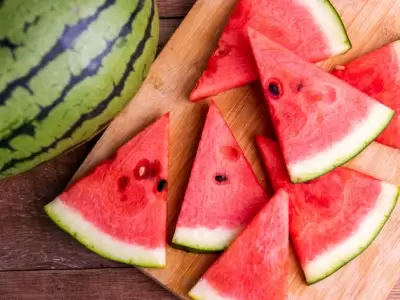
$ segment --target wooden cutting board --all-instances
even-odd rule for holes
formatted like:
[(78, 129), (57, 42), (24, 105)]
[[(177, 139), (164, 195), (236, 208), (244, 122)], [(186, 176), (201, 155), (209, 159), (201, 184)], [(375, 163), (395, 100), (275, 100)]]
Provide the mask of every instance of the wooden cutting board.
[[(169, 230), (168, 235), (169, 241), (172, 236), (207, 110), (207, 101), (195, 104), (188, 102), (188, 95), (199, 77), (237, 0), (198, 0), (188, 15), (152, 66), (150, 74), (138, 94), (118, 117), (113, 121), (76, 174), (75, 179), (85, 174), (129, 139), (167, 111), (171, 112), (168, 221)], [(332, 276), (310, 287), (306, 286), (293, 254), (291, 258), (290, 287), (289, 299), (341, 299), (372, 299), (376, 300), (385, 299), (400, 276), (400, 206), (398, 205), (389, 221), (373, 244), (360, 256)], [(353, 44), (353, 49), (347, 54), (324, 63), (323, 68), (330, 68), (333, 64), (344, 62), (361, 54), (399, 38), (400, 26), (400, 0), (332, 0), (343, 19)], [(270, 191), (254, 143), (254, 135), (259, 134), (271, 135), (272, 128), (262, 96), (259, 83), (249, 86), (235, 89), (219, 95), (214, 98), (252, 165), (261, 183)], [(169, 248), (167, 258), (167, 269), (157, 270), (142, 269), (144, 272), (181, 298), (185, 298), (186, 294), (216, 257), (217, 255), (193, 254)], [(400, 151), (374, 143), (347, 166), (387, 181), (400, 185)]]

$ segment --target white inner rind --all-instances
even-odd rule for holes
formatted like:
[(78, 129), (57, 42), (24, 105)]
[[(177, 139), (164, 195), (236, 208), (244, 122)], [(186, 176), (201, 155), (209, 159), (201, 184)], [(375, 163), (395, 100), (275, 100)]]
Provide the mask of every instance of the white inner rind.
[(166, 264), (166, 249), (162, 247), (153, 249), (134, 244), (130, 244), (114, 238), (110, 235), (102, 231), (91, 223), (84, 219), (81, 213), (75, 209), (69, 206), (59, 198), (57, 198), (47, 205), (45, 209), (48, 214), (53, 220), (58, 225), (77, 239), (88, 248), (101, 255), (110, 259), (134, 265), (154, 267), (164, 267)]
[[(235, 300), (235, 298), (228, 297), (224, 297), (218, 294), (218, 292), (204, 279), (200, 279), (197, 284), (193, 287), (189, 293), (190, 297), (196, 300)], [(242, 284), (239, 281), (238, 284)]]
[(352, 235), (344, 241), (323, 253), (307, 264), (303, 268), (308, 283), (311, 283), (323, 278), (335, 271), (365, 249), (373, 240), (379, 232), (388, 218), (396, 203), (398, 193), (398, 189), (396, 186), (383, 182), (381, 183), (382, 189), (378, 198), (374, 209), (369, 213), (359, 225), (358, 230)]
[(301, 1), (302, 4), (307, 7), (308, 11), (312, 14), (315, 21), (319, 24), (319, 28), (323, 31), (326, 38), (329, 43), (330, 48), (332, 55), (336, 55), (345, 52), (350, 49), (350, 43), (347, 36), (344, 28), (340, 18), (337, 14), (333, 7), (327, 1), (315, 0), (307, 0), (305, 1)]
[(353, 157), (371, 142), (374, 138), (380, 134), (390, 121), (393, 116), (394, 111), (376, 101), (371, 107), (367, 117), (362, 120), (350, 133), (341, 140), (335, 143), (330, 147), (306, 159), (300, 161), (296, 163), (288, 164), (288, 170), (290, 175), (291, 181), (295, 183), (302, 182), (315, 178), (323, 174), (337, 166), (341, 165)]
[(232, 241), (241, 230), (242, 228), (229, 229), (225, 228), (219, 228), (211, 229), (204, 227), (189, 228), (185, 227), (177, 227), (173, 239), (173, 243), (179, 245), (201, 250), (222, 250), (226, 248)]
[(400, 57), (400, 40), (396, 40), (398, 41), (393, 42), (393, 47), (399, 59)]

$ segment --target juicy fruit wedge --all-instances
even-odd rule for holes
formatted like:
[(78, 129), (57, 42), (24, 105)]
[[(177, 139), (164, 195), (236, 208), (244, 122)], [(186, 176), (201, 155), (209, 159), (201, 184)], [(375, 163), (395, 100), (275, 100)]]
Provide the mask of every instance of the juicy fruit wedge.
[(257, 137), (257, 144), (269, 175), (275, 189), (285, 188), (290, 194), (290, 234), (295, 251), (305, 275), (307, 283), (311, 284), (323, 279), (339, 269), (365, 250), (373, 241), (379, 233), (388, 219), (397, 202), (398, 194), (398, 187), (378, 180), (352, 170), (341, 167), (317, 179), (304, 184), (291, 184), (285, 166), (278, 144), (264, 137)]
[(376, 140), (380, 143), (396, 148), (400, 148), (400, 78), (399, 74), (400, 68), (400, 41), (396, 41), (381, 48), (365, 55), (334, 71), (333, 74), (368, 95), (396, 111), (396, 113), (392, 121), (389, 125)]
[(235, 237), (248, 223), (268, 200), (267, 196), (258, 181), (250, 165), (215, 104), (211, 103), (194, 163), (173, 239), (175, 245), (202, 251), (217, 251), (225, 249)]
[(328, 1), (312, 0), (282, 0), (278, 1), (262, 0), (239, 0), (233, 13), (221, 36), (217, 48), (210, 58), (207, 66), (189, 98), (194, 101), (237, 87), (250, 83), (258, 79), (259, 77), (247, 36), (246, 27), (249, 24), (276, 42), (293, 51), (306, 60), (317, 62), (349, 50), (351, 46), (341, 20), (333, 6)]
[(169, 116), (165, 115), (144, 130), (117, 151), (113, 160), (102, 163), (89, 175), (81, 179), (45, 207), (45, 211), (56, 224), (75, 238), (89, 249), (106, 258), (129, 264), (146, 267), (164, 267), (166, 263), (166, 242), (167, 194), (168, 140)]
[(377, 137), (387, 126), (394, 115), (394, 111), (312, 64), (304, 61), (294, 54), (278, 45), (256, 31), (249, 29), (249, 36), (260, 74), (265, 97), (267, 101), (274, 125), (283, 153), (291, 181), (295, 183), (301, 183), (318, 177), (343, 164), (355, 156)]
[(275, 300), (282, 300), (286, 299), (288, 280), (288, 265), (289, 243), (288, 220), (288, 195), (284, 190), (280, 190), (262, 209), (222, 256), (212, 265), (189, 293), (193, 299), (204, 300), (230, 300), (234, 299), (241, 300), (258, 300), (262, 299)]

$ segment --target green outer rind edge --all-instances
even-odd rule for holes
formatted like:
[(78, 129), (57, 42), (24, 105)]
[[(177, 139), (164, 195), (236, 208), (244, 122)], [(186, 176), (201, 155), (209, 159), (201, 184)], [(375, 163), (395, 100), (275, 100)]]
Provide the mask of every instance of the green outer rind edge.
[[(316, 173), (312, 173), (305, 175), (307, 176), (300, 177), (296, 177), (290, 176), (290, 177), (291, 182), (295, 184), (307, 182), (322, 176), (336, 168), (346, 163), (358, 155), (374, 141), (387, 127), (389, 125), (395, 114), (395, 113), (396, 112), (392, 111), (387, 121), (378, 131), (376, 134), (372, 134), (370, 140), (366, 140), (364, 144), (362, 144), (360, 148), (354, 152), (354, 154), (347, 157), (338, 158), (331, 166), (322, 172)], [(290, 171), (289, 174), (290, 175)]]
[(342, 19), (341, 18), (338, 12), (334, 6), (329, 0), (325, 0), (325, 2), (331, 9), (333, 14), (335, 14), (338, 21), (340, 27), (341, 27), (345, 37), (346, 37), (346, 40), (344, 40), (344, 44), (348, 45), (348, 49), (340, 54), (344, 54), (346, 53), (352, 48), (352, 44), (349, 37), (346, 29)]
[(196, 300), (202, 300), (205, 298), (198, 298), (190, 292), (187, 294), (191, 299)]
[(180, 244), (176, 242), (172, 241), (170, 245), (174, 248), (176, 249), (183, 250), (187, 252), (201, 254), (209, 254), (219, 252), (225, 251), (226, 247), (222, 248), (196, 248), (192, 245), (184, 244), (182, 243)]
[(166, 265), (152, 264), (142, 264), (139, 262), (134, 262), (130, 260), (121, 260), (105, 254), (98, 250), (94, 245), (87, 243), (83, 237), (78, 233), (71, 230), (68, 225), (63, 222), (61, 217), (53, 212), (48, 205), (44, 206), (44, 211), (53, 222), (64, 231), (76, 239), (80, 243), (90, 250), (104, 258), (118, 262), (131, 265), (138, 267), (151, 268), (164, 268)]
[(371, 237), (371, 239), (366, 243), (365, 247), (361, 247), (359, 250), (361, 251), (355, 253), (351, 256), (345, 261), (342, 261), (338, 264), (331, 267), (333, 268), (326, 273), (325, 273), (320, 276), (312, 278), (311, 279), (306, 277), (306, 281), (308, 285), (310, 285), (318, 282), (328, 277), (349, 263), (353, 260), (358, 256), (363, 253), (363, 251), (367, 249), (373, 242), (382, 230), (384, 226), (387, 222), (392, 213), (395, 208), (398, 201), (399, 195), (399, 187), (397, 187), (397, 192), (393, 200), (393, 205), (390, 211), (386, 216), (383, 223), (382, 224)]

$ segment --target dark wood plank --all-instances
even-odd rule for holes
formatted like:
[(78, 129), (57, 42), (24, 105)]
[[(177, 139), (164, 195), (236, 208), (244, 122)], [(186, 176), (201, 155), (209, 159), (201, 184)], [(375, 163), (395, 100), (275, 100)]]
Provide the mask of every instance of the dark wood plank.
[(400, 298), (400, 282), (399, 280), (389, 295), (387, 299), (388, 300), (399, 300)]
[[(104, 299), (147, 299), (172, 300), (177, 298), (148, 278), (139, 273), (136, 269), (131, 268), (127, 269), (115, 269), (77, 270), (52, 270), (0, 272), (0, 300), (40, 300), (55, 299), (59, 300), (82, 299), (88, 300), (93, 299), (99, 300)], [(400, 286), (398, 283), (388, 298), (388, 300), (395, 300), (400, 299)]]
[(141, 299), (173, 300), (178, 299), (169, 292), (133, 268), (127, 269), (117, 269), (77, 270), (61, 270), (26, 271), (0, 272), (0, 300), (68, 300), (77, 299), (94, 300)]
[[(159, 10), (159, 14), (161, 18), (181, 18), (185, 16), (189, 11), (195, 2), (197, 0), (157, 0), (157, 2)], [(212, 0), (210, 1), (214, 1), (216, 0)]]
[(26, 173), (6, 179), (0, 180), (0, 270), (5, 270), (71, 268), (88, 268), (117, 266), (121, 265), (110, 262), (90, 252), (67, 235), (51, 222), (43, 212), (43, 206), (50, 201), (62, 191), (94, 143), (87, 143), (70, 152), (64, 154)]
[(158, 51), (160, 52), (164, 46), (168, 41), (177, 28), (180, 24), (183, 19), (179, 18), (175, 18), (177, 19), (161, 19), (160, 22), (160, 29), (159, 42)]

